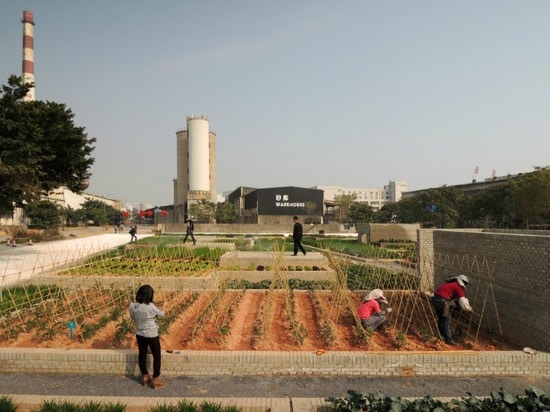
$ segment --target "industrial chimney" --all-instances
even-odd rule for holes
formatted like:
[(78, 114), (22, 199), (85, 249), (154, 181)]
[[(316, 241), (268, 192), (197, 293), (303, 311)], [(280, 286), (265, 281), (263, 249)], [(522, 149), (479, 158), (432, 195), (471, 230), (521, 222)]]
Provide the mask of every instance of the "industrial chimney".
[[(22, 74), (23, 83), (34, 83), (34, 51), (33, 36), (34, 24), (32, 12), (25, 10), (23, 13), (23, 51)], [(35, 101), (35, 89), (34, 87), (29, 90), (28, 94), (24, 97), (24, 101)]]

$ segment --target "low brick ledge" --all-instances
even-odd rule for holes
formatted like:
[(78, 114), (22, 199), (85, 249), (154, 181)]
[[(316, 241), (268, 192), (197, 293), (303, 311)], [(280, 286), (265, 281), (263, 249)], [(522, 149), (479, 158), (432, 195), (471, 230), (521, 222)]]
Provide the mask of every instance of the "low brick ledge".
[[(480, 376), (548, 376), (550, 369), (550, 354), (545, 352), (530, 354), (519, 351), (450, 351), (428, 352), (391, 352), (329, 351), (319, 356), (312, 351), (287, 352), (265, 351), (196, 351), (183, 350), (172, 353), (163, 352), (162, 367), (164, 376), (210, 375), (214, 372), (218, 375), (290, 376), (296, 375), (339, 376), (445, 376), (459, 377)], [(0, 360), (3, 372), (24, 373), (130, 374), (137, 375), (137, 350), (91, 349), (0, 348)]]

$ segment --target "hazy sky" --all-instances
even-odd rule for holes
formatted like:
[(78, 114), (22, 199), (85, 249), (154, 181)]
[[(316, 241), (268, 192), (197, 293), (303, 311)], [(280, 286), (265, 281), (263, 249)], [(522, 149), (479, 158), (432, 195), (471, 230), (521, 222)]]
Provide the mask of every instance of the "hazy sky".
[(0, 0), (0, 82), (5, 85), (10, 74), (21, 75), (22, 45), (22, 11), (29, 10), (34, 13), (36, 99), (65, 103), (75, 114), (75, 123), (97, 140), (89, 192), (132, 203), (173, 204), (173, 179), (176, 175), (176, 130), (185, 129), (188, 114), (205, 114), (210, 120), (210, 130), (217, 134), (218, 192), (231, 191), (241, 185), (254, 187), (336, 185), (347, 187), (380, 188), (390, 181), (406, 181), (410, 190), (470, 182), (475, 166), (479, 166), (478, 181), (490, 177), (494, 169), (498, 176), (528, 171), (550, 164), (550, 1), (387, 0), (328, 1), (320, 0), (264, 1), (198, 0), (148, 1)]

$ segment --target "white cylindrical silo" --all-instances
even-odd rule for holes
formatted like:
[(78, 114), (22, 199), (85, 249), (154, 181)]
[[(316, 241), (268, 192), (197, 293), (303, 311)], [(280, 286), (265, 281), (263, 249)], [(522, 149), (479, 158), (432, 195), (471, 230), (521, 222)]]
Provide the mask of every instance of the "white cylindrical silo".
[(189, 191), (210, 191), (209, 177), (210, 173), (209, 138), (209, 126), (208, 119), (204, 116), (195, 117), (190, 115), (187, 119), (187, 124), (189, 152)]

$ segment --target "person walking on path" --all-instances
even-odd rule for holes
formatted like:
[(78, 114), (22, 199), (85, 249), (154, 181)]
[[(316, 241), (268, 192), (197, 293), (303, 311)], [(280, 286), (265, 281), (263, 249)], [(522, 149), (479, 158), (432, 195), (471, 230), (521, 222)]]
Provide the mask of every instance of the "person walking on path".
[(298, 249), (302, 252), (305, 257), (306, 253), (306, 252), (302, 244), (301, 245), (301, 240), (303, 236), (303, 229), (302, 225), (299, 221), (298, 217), (294, 215), (293, 220), (294, 222), (293, 233), (294, 251), (293, 256), (297, 256), (298, 250)]
[(132, 225), (130, 230), (129, 232), (131, 236), (131, 241), (129, 242), (136, 242), (137, 244), (137, 227), (136, 225)]
[(460, 308), (463, 310), (473, 312), (468, 300), (465, 295), (466, 286), (470, 284), (468, 277), (464, 275), (447, 278), (445, 283), (437, 288), (432, 299), (432, 304), (436, 312), (438, 320), (438, 328), (439, 332), (447, 344), (455, 346), (456, 344), (451, 335), (451, 314), (452, 308), (456, 306), (457, 301)]
[(196, 241), (194, 237), (194, 223), (192, 219), (188, 216), (186, 214), (185, 218), (186, 228), (186, 234), (183, 240), (184, 245), (190, 235), (191, 238), (194, 246), (195, 244), (196, 246)]
[(369, 327), (373, 329), (376, 329), (386, 321), (386, 315), (390, 313), (393, 310), (389, 307), (381, 311), (380, 304), (388, 304), (383, 292), (381, 289), (374, 289), (366, 296), (365, 296), (359, 306), (357, 313), (361, 321), (362, 326), (366, 328)]
[[(153, 389), (157, 389), (166, 385), (160, 378), (161, 370), (161, 348), (159, 336), (157, 319), (165, 315), (164, 311), (160, 310), (153, 302), (154, 290), (150, 285), (143, 285), (137, 290), (135, 301), (131, 303), (129, 309), (130, 315), (136, 326), (136, 336), (138, 347), (138, 363), (142, 377), (142, 382), (144, 386), (152, 385)], [(149, 347), (153, 356), (153, 372), (152, 379), (147, 368), (147, 353)]]

